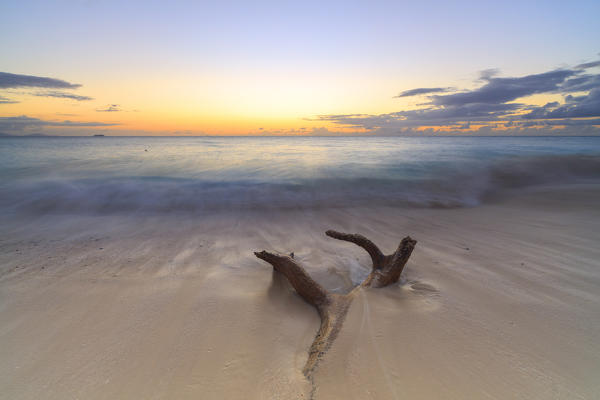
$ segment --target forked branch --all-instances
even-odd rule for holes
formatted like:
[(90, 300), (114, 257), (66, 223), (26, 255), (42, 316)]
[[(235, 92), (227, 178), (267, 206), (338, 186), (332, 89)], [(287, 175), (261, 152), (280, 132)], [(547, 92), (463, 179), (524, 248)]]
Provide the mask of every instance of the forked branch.
[[(320, 359), (330, 346), (340, 329), (356, 289), (345, 295), (339, 295), (330, 293), (310, 277), (306, 271), (291, 257), (262, 251), (254, 253), (257, 257), (271, 264), (275, 270), (284, 274), (299, 295), (310, 304), (316, 307), (321, 317), (321, 325), (309, 352), (309, 356), (303, 372), (309, 378)], [(329, 230), (325, 234), (333, 238), (354, 243), (366, 250), (372, 259), (372, 270), (369, 276), (357, 287), (384, 287), (397, 282), (417, 242), (408, 236), (403, 239), (394, 253), (385, 256), (374, 243), (362, 235), (345, 233)]]

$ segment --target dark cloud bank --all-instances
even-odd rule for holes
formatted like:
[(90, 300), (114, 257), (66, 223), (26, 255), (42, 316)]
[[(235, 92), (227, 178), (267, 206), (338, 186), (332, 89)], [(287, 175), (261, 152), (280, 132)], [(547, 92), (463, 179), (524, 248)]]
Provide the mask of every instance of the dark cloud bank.
[(68, 89), (76, 89), (82, 86), (79, 84), (74, 84), (63, 80), (52, 78), (8, 73), (4, 72), (0, 72), (0, 89), (31, 87), (34, 88)]
[[(0, 72), (0, 89), (31, 89), (35, 88), (40, 89), (66, 89), (68, 90), (80, 88), (82, 85), (68, 82), (60, 79), (27, 75)], [(39, 97), (48, 97), (68, 99), (79, 101), (84, 101), (93, 100), (93, 98), (88, 96), (78, 95), (66, 92), (55, 90), (40, 91), (42, 92), (24, 93)], [(0, 104), (18, 103), (18, 101), (14, 101), (10, 99), (0, 96)]]
[[(46, 132), (63, 134), (68, 133), (60, 128), (69, 128), (69, 134), (90, 134), (90, 129), (95, 130), (120, 125), (119, 123), (112, 123), (89, 121), (45, 120), (23, 115), (19, 116), (0, 116), (0, 136), (27, 135), (41, 135)], [(39, 97), (44, 97), (75, 100), (76, 101), (89, 101), (94, 99), (91, 97), (53, 89), (61, 89), (70, 90), (79, 88), (83, 85), (71, 83), (60, 79), (0, 72), (0, 89), (44, 89), (39, 91), (17, 92), (19, 93)], [(19, 102), (0, 95), (0, 104), (10, 104)], [(121, 111), (115, 103), (104, 109), (96, 111)]]
[[(376, 115), (365, 114), (321, 115), (312, 120), (329, 121), (344, 127), (365, 130), (370, 134), (399, 135), (438, 133), (467, 133), (476, 126), (479, 134), (600, 134), (600, 74), (587, 71), (600, 67), (600, 60), (578, 65), (572, 68), (565, 68), (519, 77), (497, 77), (498, 70), (487, 70), (482, 72), (477, 82), (483, 83), (475, 89), (460, 91), (446, 87), (430, 88), (417, 88), (404, 91), (395, 97), (425, 96), (426, 100), (419, 109)], [(562, 96), (563, 102), (553, 102), (540, 106), (523, 103), (523, 99), (535, 94), (557, 94)]]

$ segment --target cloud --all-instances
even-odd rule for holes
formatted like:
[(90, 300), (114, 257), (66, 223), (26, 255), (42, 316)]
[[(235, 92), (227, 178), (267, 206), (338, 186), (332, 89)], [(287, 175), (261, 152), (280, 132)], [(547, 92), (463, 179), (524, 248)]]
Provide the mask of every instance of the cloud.
[(437, 88), (419, 88), (408, 90), (402, 92), (398, 95), (393, 97), (397, 98), (408, 97), (432, 93), (447, 92), (452, 90), (452, 88), (448, 87), (442, 88), (444, 87), (439, 87)]
[(580, 69), (586, 69), (600, 66), (600, 60), (596, 61), (580, 64), (575, 67), (575, 68)]
[(96, 109), (97, 112), (117, 112), (122, 111), (119, 106), (118, 104), (110, 104), (112, 105), (107, 105), (106, 108), (102, 109)]
[(73, 84), (63, 80), (52, 78), (8, 73), (4, 72), (0, 72), (0, 89), (28, 87), (46, 88), (65, 89), (76, 89), (82, 86), (79, 84)]
[(93, 98), (91, 97), (79, 95), (57, 91), (45, 91), (47, 92), (43, 92), (33, 93), (34, 96), (43, 97), (50, 97), (61, 98), (72, 99), (78, 101), (86, 101), (93, 100)]
[(12, 133), (18, 133), (25, 132), (32, 129), (40, 129), (50, 127), (106, 127), (119, 125), (119, 123), (91, 122), (89, 121), (74, 121), (66, 120), (58, 121), (44, 120), (23, 115), (19, 116), (7, 117), (0, 117), (0, 131)]
[[(593, 62), (578, 65), (572, 68), (566, 68), (518, 77), (498, 77), (499, 71), (494, 69), (482, 71), (478, 79), (480, 86), (474, 89), (448, 94), (434, 94), (427, 96), (430, 101), (417, 105), (421, 108), (374, 115), (361, 113), (321, 115), (308, 120), (326, 121), (343, 127), (376, 134), (405, 134), (431, 130), (436, 132), (451, 131), (461, 131), (477, 129), (482, 133), (485, 126), (492, 131), (502, 131), (521, 132), (526, 129), (546, 129), (560, 127), (591, 127), (586, 132), (598, 132), (596, 125), (600, 116), (600, 74), (585, 73), (587, 69), (599, 66), (600, 62)], [(551, 102), (543, 106), (528, 104), (526, 98), (536, 94), (563, 95), (563, 102)], [(400, 93), (400, 97), (407, 97), (411, 95), (435, 93), (441, 88), (419, 88)], [(578, 123), (572, 122), (579, 118)]]
[(533, 108), (531, 112), (525, 115), (524, 118), (529, 119), (554, 119), (577, 118), (583, 118), (600, 117), (600, 86), (590, 91), (588, 95), (575, 97), (567, 95), (565, 104), (561, 105), (557, 102), (548, 103), (541, 107)]
[(518, 103), (504, 104), (494, 104), (477, 103), (458, 106), (454, 106), (438, 108), (430, 108), (397, 112), (377, 115), (358, 114), (338, 115), (319, 115), (316, 120), (332, 122), (336, 124), (363, 129), (371, 129), (394, 126), (398, 128), (437, 125), (460, 122), (489, 122), (513, 113), (521, 109), (523, 105)]
[(574, 92), (587, 91), (595, 88), (600, 87), (600, 75), (585, 74), (568, 80), (561, 86), (560, 90), (564, 93), (570, 93)]
[(447, 95), (437, 95), (431, 97), (431, 103), (440, 106), (458, 106), (475, 103), (500, 104), (515, 100), (529, 95), (558, 91), (562, 83), (577, 73), (575, 70), (564, 70), (564, 69), (514, 78), (505, 78), (481, 77), (487, 83), (478, 89), (469, 91)]
[[(4, 72), (0, 72), (0, 89), (29, 88), (64, 89), (76, 89), (82, 86), (79, 84), (74, 84), (63, 80), (52, 78), (8, 73)], [(78, 95), (56, 90), (47, 90), (33, 93), (29, 92), (25, 92), (19, 93), (25, 95), (31, 95), (39, 97), (49, 97), (69, 99), (80, 101), (88, 101), (94, 99), (88, 96)], [(17, 101), (6, 101), (6, 98), (0, 97), (0, 103), (13, 103)]]
[(479, 81), (486, 81), (500, 73), (500, 70), (496, 68), (492, 68), (480, 71), (479, 76)]
[(485, 103), (498, 104), (508, 102), (531, 95), (543, 93), (565, 93), (590, 90), (600, 85), (600, 75), (587, 74), (581, 75), (582, 71), (589, 68), (600, 66), (600, 61), (597, 61), (578, 65), (571, 69), (560, 69), (537, 74), (528, 75), (523, 77), (513, 77), (507, 78), (495, 77), (500, 71), (496, 69), (491, 69), (480, 72), (480, 80), (486, 83), (482, 86), (473, 90), (455, 94), (431, 96), (431, 103), (440, 106), (459, 105), (477, 103)]
[(9, 99), (5, 97), (1, 96), (0, 97), (0, 104), (12, 104), (19, 103), (18, 101)]

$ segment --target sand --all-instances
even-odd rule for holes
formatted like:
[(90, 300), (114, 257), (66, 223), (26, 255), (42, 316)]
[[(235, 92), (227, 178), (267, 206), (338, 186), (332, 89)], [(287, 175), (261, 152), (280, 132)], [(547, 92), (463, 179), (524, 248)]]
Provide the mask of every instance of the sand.
[[(2, 217), (0, 235), (0, 399), (296, 399), (301, 398), (332, 399), (590, 399), (600, 398), (600, 188), (591, 186), (549, 188), (517, 194), (484, 206), (456, 209), (366, 208), (250, 211), (197, 215), (139, 215)], [(254, 250), (292, 251), (318, 281), (331, 290), (344, 293), (368, 274), (369, 258), (360, 248), (325, 237), (325, 229), (363, 233), (389, 253), (407, 233), (419, 241), (399, 286), (365, 290), (353, 301), (340, 334), (309, 381), (300, 373), (319, 323), (318, 315), (268, 265), (252, 256)]]

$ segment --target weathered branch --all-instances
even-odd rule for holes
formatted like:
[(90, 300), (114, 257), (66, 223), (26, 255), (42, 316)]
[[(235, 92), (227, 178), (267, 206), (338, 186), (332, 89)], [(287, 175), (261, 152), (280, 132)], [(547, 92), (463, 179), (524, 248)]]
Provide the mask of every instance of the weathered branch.
[(306, 301), (319, 309), (329, 302), (329, 296), (326, 290), (309, 276), (304, 269), (298, 264), (290, 256), (280, 255), (264, 251), (254, 253), (257, 257), (271, 264), (275, 270), (285, 275), (298, 294)]
[[(316, 307), (321, 317), (321, 324), (318, 332), (309, 351), (309, 356), (303, 371), (306, 376), (310, 377), (319, 360), (331, 345), (340, 330), (346, 314), (356, 290), (345, 295), (341, 295), (329, 293), (308, 275), (304, 269), (293, 258), (293, 252), (291, 256), (279, 255), (265, 251), (254, 253), (257, 257), (271, 264), (276, 271), (283, 273), (299, 295), (310, 304)], [(384, 255), (374, 243), (362, 235), (342, 233), (328, 229), (326, 235), (336, 239), (352, 242), (366, 250), (371, 257), (373, 263), (372, 271), (359, 287), (384, 287), (397, 282), (417, 242), (408, 236), (403, 238), (394, 254)]]
[(321, 324), (318, 332), (311, 346), (308, 359), (303, 370), (305, 375), (309, 376), (322, 354), (328, 349), (340, 328), (344, 318), (345, 314), (350, 303), (347, 297), (335, 294), (330, 294), (308, 275), (302, 266), (299, 265), (293, 258), (283, 255), (279, 255), (264, 251), (254, 253), (257, 257), (271, 264), (275, 270), (285, 275), (298, 294), (307, 302), (315, 307), (319, 313), (321, 320)]
[(365, 237), (359, 234), (353, 234), (343, 233), (332, 230), (325, 231), (327, 236), (340, 240), (342, 240), (354, 243), (366, 250), (369, 254), (372, 260), (373, 265), (372, 266), (373, 269), (377, 269), (381, 268), (384, 257), (383, 253), (380, 250), (374, 243)]
[(417, 242), (417, 241), (408, 236), (403, 238), (396, 251), (392, 254), (385, 257), (384, 265), (382, 269), (373, 271), (373, 277), (370, 286), (379, 287), (384, 287), (397, 282)]

